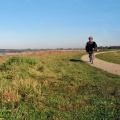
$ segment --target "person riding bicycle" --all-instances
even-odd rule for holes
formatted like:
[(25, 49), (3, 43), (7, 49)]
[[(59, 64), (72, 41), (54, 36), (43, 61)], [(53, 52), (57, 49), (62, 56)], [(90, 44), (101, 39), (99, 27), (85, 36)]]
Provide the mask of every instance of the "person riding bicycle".
[[(94, 55), (94, 50), (97, 49), (97, 45), (96, 42), (93, 41), (93, 37), (91, 35), (88, 39), (90, 40), (86, 43), (86, 47), (85, 48), (89, 55), (89, 59), (90, 57), (90, 55)], [(91, 63), (91, 60), (90, 61)]]

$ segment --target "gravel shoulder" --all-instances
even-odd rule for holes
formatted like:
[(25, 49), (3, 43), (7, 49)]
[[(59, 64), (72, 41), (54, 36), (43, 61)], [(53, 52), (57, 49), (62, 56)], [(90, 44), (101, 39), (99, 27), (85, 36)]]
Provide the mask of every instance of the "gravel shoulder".
[[(88, 55), (84, 55), (83, 57), (82, 55), (82, 60), (91, 65), (92, 66), (99, 68), (110, 73), (120, 75), (120, 65), (118, 64), (107, 62), (99, 59), (95, 57), (94, 60), (94, 64), (92, 64), (89, 62), (89, 58)], [(102, 52), (98, 53), (95, 53), (95, 55), (103, 53), (108, 53), (106, 52)], [(114, 51), (113, 50), (113, 52), (114, 52)]]

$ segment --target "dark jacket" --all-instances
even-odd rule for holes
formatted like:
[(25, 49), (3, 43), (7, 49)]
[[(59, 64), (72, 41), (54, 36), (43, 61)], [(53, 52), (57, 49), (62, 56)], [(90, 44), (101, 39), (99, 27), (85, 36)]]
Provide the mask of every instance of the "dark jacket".
[(92, 51), (93, 51), (93, 47), (95, 50), (97, 47), (97, 46), (96, 42), (87, 42), (86, 44), (86, 48), (85, 48), (87, 52)]

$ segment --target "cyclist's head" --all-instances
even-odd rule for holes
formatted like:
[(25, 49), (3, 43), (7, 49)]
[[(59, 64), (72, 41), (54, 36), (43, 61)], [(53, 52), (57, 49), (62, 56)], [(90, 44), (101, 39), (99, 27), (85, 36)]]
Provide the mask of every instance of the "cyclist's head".
[(92, 42), (93, 38), (91, 35), (89, 38), (88, 38), (90, 42)]

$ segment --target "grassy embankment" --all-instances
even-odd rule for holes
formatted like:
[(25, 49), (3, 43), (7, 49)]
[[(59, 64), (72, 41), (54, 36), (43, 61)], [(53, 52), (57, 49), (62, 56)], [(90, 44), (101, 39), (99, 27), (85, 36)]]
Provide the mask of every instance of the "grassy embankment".
[(112, 62), (113, 63), (120, 64), (120, 50), (118, 51), (112, 52), (104, 53), (96, 55), (96, 57), (105, 61)]
[(0, 57), (0, 118), (4, 118), (6, 120), (94, 120), (100, 120), (104, 119), (107, 120), (111, 120), (116, 119), (120, 117), (120, 76), (110, 74), (99, 69), (92, 67), (85, 63), (81, 61), (81, 56), (85, 53), (82, 51), (61, 51), (53, 52), (48, 51), (48, 52), (20, 55), (22, 56), (4, 56)]

